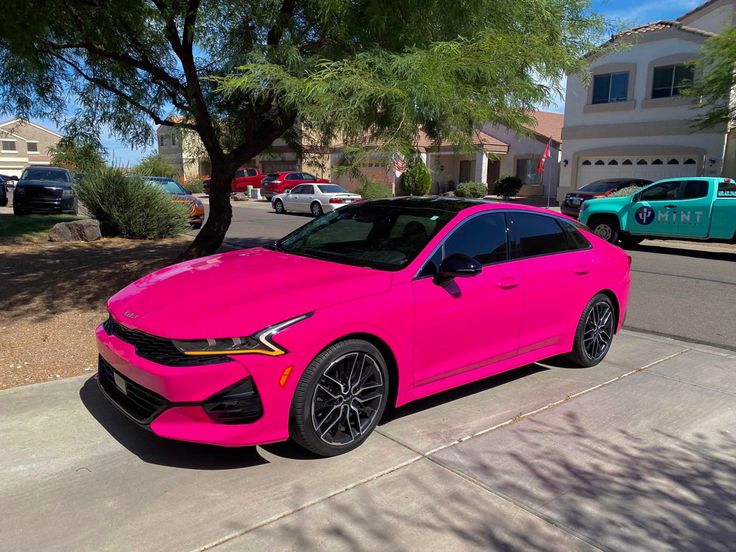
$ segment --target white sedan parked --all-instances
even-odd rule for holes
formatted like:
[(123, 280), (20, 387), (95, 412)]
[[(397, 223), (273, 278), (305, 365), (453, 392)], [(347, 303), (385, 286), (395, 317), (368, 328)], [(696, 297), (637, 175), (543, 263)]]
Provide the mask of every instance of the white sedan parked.
[(339, 185), (333, 184), (301, 184), (286, 192), (273, 197), (272, 206), (277, 213), (294, 212), (310, 213), (317, 218), (326, 212), (330, 212), (345, 205), (361, 199), (360, 195), (349, 192)]

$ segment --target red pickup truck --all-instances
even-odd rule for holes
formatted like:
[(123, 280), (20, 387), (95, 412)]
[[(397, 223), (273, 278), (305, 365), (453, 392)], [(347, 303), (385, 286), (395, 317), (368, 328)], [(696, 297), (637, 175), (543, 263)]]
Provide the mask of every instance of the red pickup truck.
[[(233, 179), (231, 182), (231, 191), (234, 193), (239, 193), (246, 192), (249, 185), (253, 186), (253, 188), (260, 188), (261, 181), (266, 175), (256, 168), (248, 168), (242, 167), (237, 170)], [(203, 185), (204, 193), (209, 194), (210, 177), (204, 178)]]

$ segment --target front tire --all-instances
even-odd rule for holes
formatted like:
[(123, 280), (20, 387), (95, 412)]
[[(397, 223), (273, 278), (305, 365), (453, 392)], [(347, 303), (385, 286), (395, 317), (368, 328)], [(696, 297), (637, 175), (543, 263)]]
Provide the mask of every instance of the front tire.
[(286, 213), (286, 210), (283, 203), (280, 199), (276, 199), (274, 202), (274, 209), (277, 214), (282, 214)]
[(16, 216), (24, 216), (28, 214), (27, 212), (20, 208), (13, 205), (13, 214)]
[(591, 367), (596, 365), (604, 359), (610, 349), (616, 326), (616, 313), (611, 299), (603, 294), (597, 294), (589, 302), (583, 312), (576, 329), (573, 351), (566, 357), (574, 364), (581, 367)]
[(613, 244), (618, 242), (620, 234), (618, 223), (612, 219), (606, 218), (602, 218), (595, 221), (591, 227), (592, 232), (599, 237)]
[(375, 346), (363, 340), (351, 339), (334, 344), (323, 351), (309, 364), (302, 376), (295, 392), (291, 413), (291, 436), (294, 441), (309, 451), (320, 456), (335, 456), (357, 448), (368, 438), (380, 420), (385, 409), (389, 393), (388, 372), (384, 358)]
[(311, 212), (314, 217), (319, 217), (323, 215), (323, 210), (321, 204), (317, 202), (313, 202), (310, 208)]

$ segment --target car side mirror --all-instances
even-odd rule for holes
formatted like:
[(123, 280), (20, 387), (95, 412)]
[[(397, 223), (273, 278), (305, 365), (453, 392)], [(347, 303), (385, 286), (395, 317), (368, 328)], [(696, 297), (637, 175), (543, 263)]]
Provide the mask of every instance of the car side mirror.
[(482, 265), (475, 259), (463, 254), (456, 253), (444, 258), (440, 264), (438, 273), (434, 278), (434, 282), (439, 285), (444, 286), (457, 277), (470, 277), (478, 275), (482, 272)]

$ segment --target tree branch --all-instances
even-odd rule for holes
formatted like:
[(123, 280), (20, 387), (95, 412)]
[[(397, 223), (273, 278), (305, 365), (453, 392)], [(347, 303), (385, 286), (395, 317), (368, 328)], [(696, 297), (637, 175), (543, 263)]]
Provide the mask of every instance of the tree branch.
[(278, 45), (283, 35), (285, 27), (293, 16), (295, 5), (295, 0), (284, 0), (281, 7), (279, 14), (274, 24), (267, 34), (267, 44), (270, 46)]

